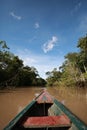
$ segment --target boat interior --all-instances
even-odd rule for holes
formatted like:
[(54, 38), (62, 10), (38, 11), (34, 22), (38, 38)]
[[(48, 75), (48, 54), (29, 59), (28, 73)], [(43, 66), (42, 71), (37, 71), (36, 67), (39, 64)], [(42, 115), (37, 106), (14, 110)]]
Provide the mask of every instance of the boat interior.
[(12, 129), (13, 130), (26, 130), (24, 129), (31, 130), (69, 130), (70, 126), (71, 128), (71, 123), (68, 117), (57, 107), (55, 103), (51, 102), (45, 103), (46, 102), (40, 103), (39, 103), (36, 101), (30, 108), (29, 110), (25, 112), (25, 113), (20, 120), (16, 123)]
[(87, 130), (87, 126), (67, 108), (61, 103), (52, 97), (48, 92), (44, 90), (27, 106), (12, 120), (4, 130)]

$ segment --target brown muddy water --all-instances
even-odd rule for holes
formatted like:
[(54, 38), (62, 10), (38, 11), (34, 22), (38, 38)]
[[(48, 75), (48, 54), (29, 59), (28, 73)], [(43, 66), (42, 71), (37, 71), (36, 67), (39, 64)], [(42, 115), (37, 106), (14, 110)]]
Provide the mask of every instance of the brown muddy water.
[[(0, 130), (4, 130), (3, 129), (16, 115), (17, 114), (29, 103), (30, 103), (37, 93), (38, 94), (41, 90), (41, 88), (33, 87), (31, 88), (25, 88), (10, 90), (3, 90), (1, 91), (0, 89)], [(87, 89), (79, 89), (63, 88), (47, 88), (48, 92), (55, 98), (62, 102), (65, 105), (75, 114), (82, 120), (87, 124)]]

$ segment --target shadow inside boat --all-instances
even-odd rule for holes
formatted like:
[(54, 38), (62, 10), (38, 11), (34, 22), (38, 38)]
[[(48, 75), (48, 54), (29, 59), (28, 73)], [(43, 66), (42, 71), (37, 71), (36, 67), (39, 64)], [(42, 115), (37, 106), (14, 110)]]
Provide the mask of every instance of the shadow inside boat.
[[(67, 123), (67, 119), (65, 122), (64, 118), (63, 114), (60, 109), (59, 111), (55, 104), (51, 103), (41, 103), (35, 102), (30, 108), (28, 111), (26, 111), (22, 118), (16, 123), (12, 129), (13, 130), (26, 130), (24, 129), (31, 130), (68, 130), (70, 127), (71, 126), (69, 121), (69, 119)], [(63, 122), (65, 123), (63, 123), (61, 125), (61, 121), (64, 120)], [(66, 117), (65, 118), (66, 120)]]

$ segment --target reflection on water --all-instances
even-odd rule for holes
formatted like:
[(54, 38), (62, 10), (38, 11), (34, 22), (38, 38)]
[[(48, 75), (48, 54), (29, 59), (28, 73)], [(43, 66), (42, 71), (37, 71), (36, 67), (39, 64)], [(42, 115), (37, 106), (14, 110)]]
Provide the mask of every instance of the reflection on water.
[[(4, 128), (8, 123), (11, 120), (28, 104), (31, 102), (34, 97), (38, 95), (38, 94), (41, 90), (41, 88), (22, 88), (20, 89), (16, 89), (12, 91), (13, 90), (6, 90), (0, 91), (0, 130)], [(87, 124), (87, 89), (83, 90), (85, 89), (78, 89), (64, 88), (66, 89), (62, 88), (48, 88), (49, 93), (59, 100), (70, 109), (74, 113), (80, 118)]]

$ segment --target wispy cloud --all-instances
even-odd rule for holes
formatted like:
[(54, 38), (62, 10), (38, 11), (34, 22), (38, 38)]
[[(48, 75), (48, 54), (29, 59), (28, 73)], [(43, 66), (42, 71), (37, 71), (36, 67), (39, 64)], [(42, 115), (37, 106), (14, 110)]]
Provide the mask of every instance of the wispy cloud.
[(85, 17), (82, 17), (80, 22), (79, 29), (80, 32), (87, 33), (87, 16), (83, 16)]
[(74, 7), (72, 11), (71, 10), (71, 14), (72, 14), (78, 11), (80, 8), (82, 4), (81, 2), (78, 2)]
[(40, 28), (40, 25), (37, 21), (34, 25), (35, 30), (36, 29)]
[(35, 36), (31, 37), (33, 38), (28, 39), (29, 44), (30, 43), (37, 39), (37, 37)]
[(59, 39), (55, 36), (52, 36), (52, 39), (45, 43), (44, 42), (43, 49), (44, 53), (48, 53), (47, 52), (52, 50), (55, 45), (55, 44), (58, 40)]
[(22, 18), (22, 17), (17, 15), (13, 12), (10, 12), (10, 16), (11, 16), (16, 19), (19, 20), (23, 19)]

